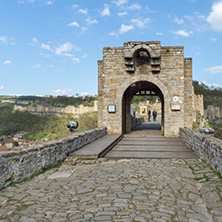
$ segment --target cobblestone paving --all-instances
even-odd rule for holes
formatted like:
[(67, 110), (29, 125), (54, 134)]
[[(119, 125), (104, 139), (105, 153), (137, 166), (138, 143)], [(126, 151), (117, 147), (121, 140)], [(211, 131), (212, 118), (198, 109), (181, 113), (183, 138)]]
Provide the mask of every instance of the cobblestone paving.
[(117, 161), (104, 159), (87, 161), (73, 160), (68, 158), (59, 168), (52, 169), (25, 182), (4, 189), (0, 191), (0, 221), (19, 221), (23, 222), (48, 221), (56, 222), (57, 221), (98, 221), (135, 222), (156, 221), (160, 222), (169, 221), (181, 221), (198, 222), (213, 221), (222, 222), (222, 185), (221, 181), (215, 173), (205, 163), (200, 160), (121, 160)]

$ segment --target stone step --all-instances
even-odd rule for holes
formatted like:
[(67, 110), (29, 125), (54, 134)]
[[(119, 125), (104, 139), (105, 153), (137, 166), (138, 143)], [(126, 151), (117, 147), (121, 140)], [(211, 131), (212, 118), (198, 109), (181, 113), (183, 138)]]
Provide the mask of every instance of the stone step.
[(153, 141), (155, 140), (148, 141), (142, 140), (132, 141), (125, 140), (121, 141), (117, 144), (125, 146), (130, 145), (141, 146), (139, 145), (150, 146), (164, 145), (169, 146), (183, 146), (184, 144), (181, 140), (175, 141), (167, 141), (167, 144), (165, 140), (161, 140)]
[(93, 159), (97, 158), (102, 157), (108, 152), (121, 140), (123, 136), (121, 135), (106, 135), (101, 138), (100, 138), (72, 153), (69, 156), (76, 158)]
[(181, 152), (185, 151), (186, 152), (188, 151), (193, 152), (187, 148), (188, 147), (184, 145), (178, 146), (162, 146), (158, 145), (148, 146), (134, 146), (136, 145), (123, 146), (118, 144), (118, 145), (115, 146), (115, 150), (122, 151), (132, 151), (130, 150), (145, 152), (145, 151), (162, 152), (167, 152), (171, 151), (172, 152), (176, 151)]
[(152, 159), (196, 159), (197, 157), (193, 152), (187, 151), (180, 152), (174, 151), (157, 152), (149, 151), (142, 152), (139, 150), (134, 151), (130, 150), (123, 152), (121, 149), (120, 151), (116, 150), (113, 150), (109, 152), (105, 157), (111, 159)]
[(176, 137), (171, 137), (167, 138), (161, 135), (161, 131), (148, 129), (151, 124), (143, 124), (139, 126), (139, 130), (134, 130), (129, 133), (124, 135), (124, 137), (105, 157), (109, 159), (123, 159), (121, 158), (128, 159), (196, 159), (197, 157), (195, 153), (189, 148), (188, 148), (180, 138)]

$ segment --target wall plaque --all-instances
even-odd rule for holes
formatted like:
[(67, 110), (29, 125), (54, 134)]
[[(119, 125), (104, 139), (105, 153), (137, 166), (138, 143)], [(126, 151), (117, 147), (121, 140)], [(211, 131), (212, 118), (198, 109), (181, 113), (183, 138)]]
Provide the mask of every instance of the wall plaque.
[(145, 116), (147, 115), (147, 106), (141, 106), (140, 109), (140, 115)]
[(178, 96), (174, 96), (173, 99), (174, 102), (176, 102), (180, 99), (179, 98)]
[(181, 105), (179, 104), (171, 104), (171, 110), (174, 111), (180, 111), (181, 107)]
[(111, 113), (115, 113), (116, 111), (116, 106), (114, 105), (108, 105), (108, 112)]

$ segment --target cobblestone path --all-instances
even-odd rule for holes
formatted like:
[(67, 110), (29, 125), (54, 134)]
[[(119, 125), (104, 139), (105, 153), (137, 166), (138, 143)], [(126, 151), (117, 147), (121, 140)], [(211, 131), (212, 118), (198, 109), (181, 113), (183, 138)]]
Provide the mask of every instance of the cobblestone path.
[(73, 160), (68, 158), (59, 168), (54, 168), (27, 181), (4, 189), (0, 191), (0, 221), (19, 221), (23, 222), (48, 221), (71, 221), (75, 222), (82, 221), (112, 221), (121, 222), (166, 221), (187, 221), (191, 222), (204, 221), (222, 221), (222, 185), (221, 181), (207, 165), (200, 160), (108, 160), (104, 159), (87, 161), (81, 160)]

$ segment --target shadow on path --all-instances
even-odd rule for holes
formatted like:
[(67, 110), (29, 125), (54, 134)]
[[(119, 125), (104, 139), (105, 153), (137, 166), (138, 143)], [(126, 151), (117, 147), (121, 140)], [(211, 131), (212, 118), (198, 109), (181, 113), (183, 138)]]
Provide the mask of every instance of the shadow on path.
[(149, 122), (147, 123), (146, 123), (139, 125), (133, 129), (133, 131), (144, 130), (161, 130), (161, 123), (159, 122)]

